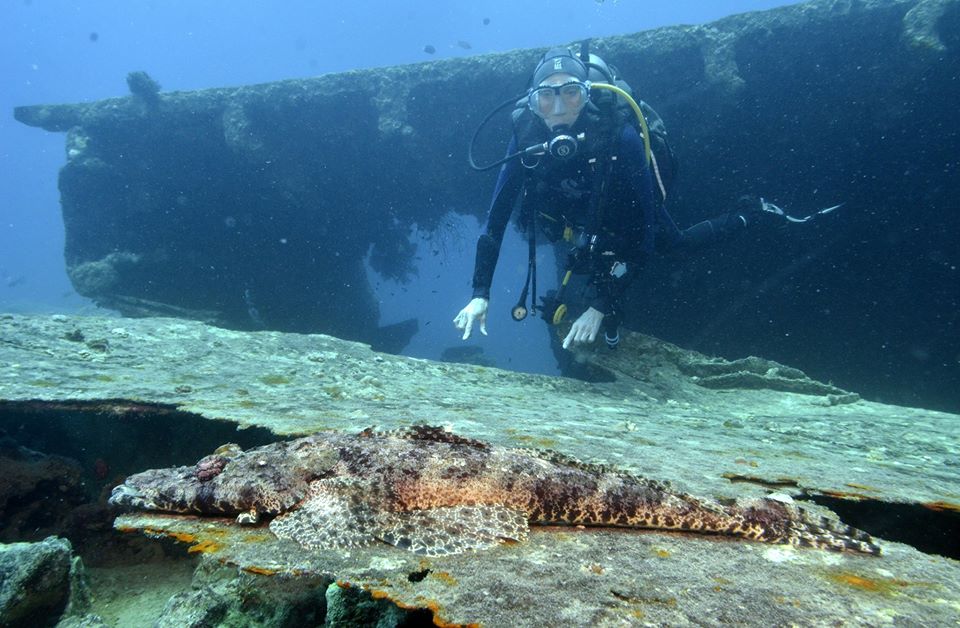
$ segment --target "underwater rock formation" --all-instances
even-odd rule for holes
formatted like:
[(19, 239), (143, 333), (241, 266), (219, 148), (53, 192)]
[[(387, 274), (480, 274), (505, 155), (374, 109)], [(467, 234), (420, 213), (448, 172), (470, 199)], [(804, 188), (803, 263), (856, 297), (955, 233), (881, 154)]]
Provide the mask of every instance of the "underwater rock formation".
[(96, 626), (102, 625), (95, 616), (85, 616), (91, 602), (83, 562), (74, 556), (70, 542), (63, 538), (49, 537), (38, 543), (15, 543), (0, 546), (0, 625), (13, 628), (55, 625), (58, 619), (85, 620), (89, 622), (81, 625)]
[[(774, 357), (883, 400), (958, 407), (958, 380), (956, 311), (958, 296), (952, 235), (960, 229), (960, 215), (951, 210), (960, 191), (955, 156), (960, 148), (956, 116), (960, 5), (957, 0), (816, 0), (770, 11), (733, 16), (708, 25), (673, 27), (593, 41), (594, 49), (616, 65), (640, 96), (660, 111), (682, 165), (682, 180), (669, 204), (676, 220), (685, 225), (724, 211), (745, 192), (763, 195), (799, 216), (844, 201), (843, 211), (665, 268), (655, 264), (630, 303), (628, 325), (713, 353)], [(375, 343), (383, 336), (377, 329), (378, 309), (364, 270), (364, 259), (388, 278), (411, 278), (417, 269), (410, 229), (433, 229), (448, 211), (479, 214), (487, 206), (494, 175), (471, 174), (464, 157), (470, 134), (490, 108), (521, 91), (541, 50), (526, 50), (241, 87), (158, 94), (153, 106), (141, 95), (82, 104), (18, 107), (14, 115), (23, 123), (67, 134), (67, 163), (60, 174), (68, 269), (79, 293), (132, 315), (174, 312), (245, 329), (322, 332)], [(480, 134), (477, 152), (482, 163), (503, 154), (505, 122)], [(385, 348), (401, 347), (414, 328), (407, 325)], [(485, 98), (462, 98), (463, 88)]]
[(77, 462), (65, 457), (45, 454), (17, 445), (0, 430), (0, 524), (0, 540), (5, 541), (39, 540), (51, 532), (62, 530), (75, 508), (86, 501), (83, 474)]

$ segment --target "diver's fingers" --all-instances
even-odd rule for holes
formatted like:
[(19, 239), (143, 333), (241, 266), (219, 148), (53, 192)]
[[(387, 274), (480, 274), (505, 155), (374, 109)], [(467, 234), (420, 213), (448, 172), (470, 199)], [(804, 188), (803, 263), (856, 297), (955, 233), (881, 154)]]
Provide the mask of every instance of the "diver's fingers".
[(489, 334), (487, 334), (486, 325), (486, 314), (482, 314), (480, 318), (479, 324), (480, 332), (485, 336)]
[(461, 311), (453, 321), (457, 329), (465, 330), (462, 339), (464, 340), (468, 339), (471, 333), (472, 322), (472, 318), (466, 311)]
[(564, 349), (568, 349), (575, 333), (575, 329), (571, 328), (570, 332), (568, 333), (563, 342), (562, 347)]
[(573, 339), (573, 344), (578, 344), (583, 343), (585, 339), (588, 332), (584, 325), (583, 325), (579, 319), (573, 326), (573, 330), (575, 331)]

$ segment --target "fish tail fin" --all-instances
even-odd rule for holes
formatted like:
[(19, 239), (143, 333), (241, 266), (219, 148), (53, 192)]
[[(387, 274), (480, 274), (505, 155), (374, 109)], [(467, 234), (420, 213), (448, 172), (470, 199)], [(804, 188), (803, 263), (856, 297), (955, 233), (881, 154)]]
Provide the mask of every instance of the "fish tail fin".
[(801, 510), (803, 518), (791, 522), (786, 540), (789, 544), (800, 547), (813, 547), (837, 551), (849, 551), (873, 555), (881, 555), (881, 548), (869, 534), (861, 530), (826, 517), (818, 516), (812, 516)]
[(780, 544), (787, 544), (798, 547), (809, 547), (842, 552), (846, 551), (872, 555), (881, 555), (881, 548), (868, 533), (830, 518), (812, 514), (805, 510), (794, 505), (789, 497), (774, 496), (751, 502), (743, 507), (741, 514), (747, 529), (754, 533), (748, 535), (761, 541)]

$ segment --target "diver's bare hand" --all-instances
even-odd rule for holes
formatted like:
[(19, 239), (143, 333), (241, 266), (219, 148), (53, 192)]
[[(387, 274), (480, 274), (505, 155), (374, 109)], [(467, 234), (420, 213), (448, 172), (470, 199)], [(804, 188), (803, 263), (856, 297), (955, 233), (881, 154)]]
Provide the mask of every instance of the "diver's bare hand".
[(487, 335), (486, 326), (486, 320), (488, 305), (488, 300), (481, 298), (473, 298), (458, 314), (453, 320), (455, 326), (459, 329), (464, 330), (462, 339), (466, 341), (470, 337), (474, 323), (478, 320), (480, 331), (483, 335)]
[(562, 345), (563, 349), (568, 349), (572, 343), (577, 344), (592, 343), (596, 338), (599, 331), (604, 314), (594, 308), (590, 307), (574, 322)]

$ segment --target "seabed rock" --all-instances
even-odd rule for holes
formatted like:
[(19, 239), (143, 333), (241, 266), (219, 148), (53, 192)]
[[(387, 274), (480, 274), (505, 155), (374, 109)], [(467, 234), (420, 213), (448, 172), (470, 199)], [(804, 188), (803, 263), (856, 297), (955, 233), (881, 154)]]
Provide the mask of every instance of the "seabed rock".
[(70, 542), (63, 538), (49, 537), (41, 542), (0, 544), (0, 625), (11, 628), (43, 626), (51, 626), (62, 620), (61, 625), (76, 626), (80, 625), (95, 626), (99, 619), (87, 615), (91, 605), (90, 594), (82, 561), (74, 556)]
[(223, 565), (218, 561), (212, 559), (201, 561), (195, 572), (191, 588), (170, 598), (163, 611), (161, 619), (156, 624), (156, 628), (199, 628), (210, 626), (231, 625), (270, 628), (291, 628), (320, 625), (326, 613), (325, 592), (329, 579), (304, 577), (293, 579), (267, 579)]

